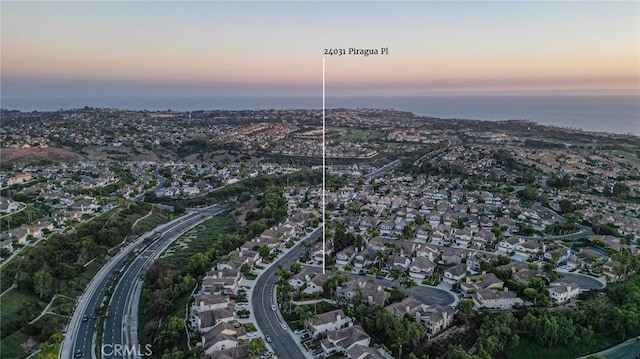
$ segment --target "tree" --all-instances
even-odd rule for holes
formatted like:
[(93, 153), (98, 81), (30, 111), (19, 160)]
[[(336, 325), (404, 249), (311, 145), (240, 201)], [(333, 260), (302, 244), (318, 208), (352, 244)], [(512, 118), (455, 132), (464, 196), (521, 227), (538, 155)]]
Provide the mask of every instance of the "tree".
[(613, 195), (617, 197), (624, 197), (628, 194), (630, 190), (628, 186), (625, 184), (621, 182), (616, 182), (613, 187)]
[(184, 332), (184, 323), (182, 318), (174, 316), (171, 316), (158, 336), (159, 341), (163, 347), (174, 347), (178, 347), (178, 341)]
[(468, 324), (471, 319), (475, 314), (474, 307), (474, 301), (467, 299), (465, 299), (458, 302), (456, 306), (456, 315), (460, 321), (464, 323), (464, 324)]
[(410, 291), (410, 295), (412, 295), (412, 288), (413, 288), (418, 285), (417, 284), (414, 280), (410, 278), (407, 278), (402, 281), (402, 285), (407, 289)]
[(48, 297), (51, 293), (52, 288), (54, 283), (54, 279), (52, 275), (48, 272), (41, 268), (40, 270), (33, 274), (34, 291), (38, 294), (41, 299), (45, 296)]
[(543, 265), (542, 271), (550, 282), (557, 280), (560, 276), (557, 272), (555, 262), (548, 262)]
[(559, 205), (561, 213), (565, 214), (573, 211), (575, 208), (574, 204), (569, 200), (565, 199), (562, 199), (559, 203)]
[(249, 350), (250, 358), (254, 359), (257, 358), (264, 349), (264, 346), (261, 339), (255, 338), (249, 342)]
[(382, 270), (383, 266), (386, 265), (387, 256), (388, 256), (387, 252), (386, 251), (381, 249), (377, 251), (377, 259), (379, 270)]
[(295, 274), (299, 273), (302, 269), (302, 265), (298, 262), (294, 262), (290, 267), (290, 269), (291, 273)]

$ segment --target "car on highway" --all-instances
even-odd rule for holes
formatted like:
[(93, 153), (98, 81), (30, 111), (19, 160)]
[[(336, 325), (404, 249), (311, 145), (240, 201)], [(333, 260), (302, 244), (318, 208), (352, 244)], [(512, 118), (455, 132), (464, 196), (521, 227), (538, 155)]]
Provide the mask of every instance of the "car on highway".
[(276, 311), (277, 309), (276, 305), (271, 305), (271, 307), (272, 311)]
[(268, 335), (265, 336), (265, 340), (267, 343), (271, 343), (272, 341), (271, 337)]
[(288, 328), (286, 324), (284, 323), (282, 323), (281, 326), (282, 329), (286, 331), (288, 330)]
[(89, 318), (88, 315), (84, 315), (82, 318), (82, 322), (84, 322), (88, 321)]
[(83, 355), (81, 350), (79, 349), (78, 349), (75, 354), (75, 357), (78, 358), (82, 357)]

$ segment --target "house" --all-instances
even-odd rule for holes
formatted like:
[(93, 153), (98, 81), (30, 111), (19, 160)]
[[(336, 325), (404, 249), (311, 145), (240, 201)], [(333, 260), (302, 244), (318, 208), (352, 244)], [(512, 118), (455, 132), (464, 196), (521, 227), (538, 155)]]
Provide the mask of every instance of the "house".
[(336, 288), (335, 296), (348, 300), (352, 300), (357, 294), (361, 294), (363, 288), (367, 283), (362, 279), (359, 281), (353, 278), (348, 281), (342, 284)]
[(288, 283), (296, 290), (300, 288), (305, 284), (310, 281), (310, 280), (316, 273), (308, 267), (304, 267), (299, 273), (295, 274), (289, 278)]
[(0, 197), (0, 212), (5, 213), (12, 213), (18, 210), (19, 206), (19, 202), (12, 201), (11, 199)]
[(430, 307), (421, 313), (417, 313), (416, 321), (424, 325), (426, 329), (426, 332), (429, 338), (445, 329), (452, 324), (454, 317), (454, 309), (449, 306), (441, 306), (438, 305)]
[(348, 247), (344, 249), (336, 254), (336, 265), (337, 265), (342, 268), (346, 265), (352, 263), (350, 262), (354, 259), (356, 252), (356, 250), (354, 246), (348, 246)]
[(317, 243), (310, 251), (310, 254), (312, 258), (316, 261), (323, 261), (324, 259), (323, 253), (324, 254), (325, 253), (330, 256), (333, 252), (333, 245), (331, 241), (327, 241), (323, 249), (323, 243), (321, 242)]
[(542, 242), (535, 240), (528, 240), (516, 244), (515, 249), (515, 254), (525, 260), (534, 259), (543, 254), (546, 249), (546, 245)]
[(18, 174), (12, 177), (7, 180), (7, 186), (11, 186), (15, 184), (21, 184), (32, 180), (32, 175), (29, 173), (21, 173), (23, 174)]
[(469, 247), (469, 245), (472, 239), (472, 234), (470, 229), (468, 228), (464, 228), (462, 229), (455, 229), (453, 235), (454, 241), (456, 246), (460, 247), (465, 248)]
[(523, 238), (512, 236), (498, 243), (498, 251), (505, 254), (509, 254), (515, 251), (517, 245), (526, 242)]
[(200, 295), (196, 295), (194, 298), (195, 300), (191, 308), (192, 312), (201, 312), (224, 308), (231, 304), (229, 297), (213, 294), (205, 293)]
[(553, 257), (555, 256), (559, 259), (557, 259), (555, 265), (559, 265), (564, 262), (568, 261), (571, 255), (571, 250), (567, 248), (563, 248), (561, 247), (544, 253), (543, 258), (547, 261), (553, 261)]
[(364, 250), (359, 252), (355, 257), (353, 264), (356, 270), (361, 270), (367, 267), (375, 262), (377, 257), (377, 251), (370, 247), (366, 247)]
[(386, 263), (386, 267), (391, 270), (391, 269), (395, 269), (397, 268), (403, 270), (401, 271), (406, 271), (409, 267), (411, 263), (411, 262), (410, 258), (397, 255), (390, 255), (387, 259)]
[(395, 228), (395, 222), (392, 220), (388, 220), (381, 222), (378, 227), (380, 234), (381, 235), (385, 236), (386, 235), (390, 235), (394, 232)]
[[(262, 235), (258, 237), (251, 240), (253, 244), (248, 247), (249, 248), (253, 248), (257, 245), (265, 246), (269, 249), (270, 253), (274, 252), (278, 245), (278, 241), (274, 238), (270, 236), (266, 236)], [(249, 245), (248, 243), (244, 245)]]
[(560, 283), (560, 284), (548, 287), (549, 293), (549, 297), (557, 303), (562, 304), (572, 299), (576, 298), (580, 295), (581, 291), (577, 284), (573, 283)]
[(580, 248), (579, 252), (572, 255), (570, 259), (577, 264), (577, 266), (585, 268), (589, 270), (593, 270), (597, 266), (606, 262), (606, 256), (597, 251), (593, 249), (586, 248)]
[(450, 226), (443, 224), (439, 224), (433, 228), (433, 235), (438, 235), (442, 237), (446, 243), (449, 243), (451, 239), (451, 233), (453, 232), (453, 228)]
[(211, 271), (207, 272), (203, 278), (202, 287), (203, 292), (218, 294), (227, 294), (236, 293), (241, 279), (241, 275), (238, 269), (222, 269), (224, 270)]
[(12, 241), (16, 241), (20, 244), (22, 245), (26, 245), (27, 243), (27, 238), (29, 234), (29, 230), (26, 226), (22, 225), (22, 226), (8, 230), (7, 233), (7, 239)]
[(430, 277), (433, 273), (435, 269), (436, 265), (432, 261), (425, 257), (417, 256), (411, 263), (409, 267), (409, 276), (415, 279), (422, 280), (427, 277)]
[(71, 206), (70, 210), (78, 212), (82, 214), (88, 214), (93, 213), (100, 208), (95, 199), (96, 198), (92, 198), (88, 197), (83, 199), (75, 201)]
[(390, 293), (386, 291), (380, 286), (374, 283), (364, 282), (361, 287), (361, 302), (371, 305), (374, 304), (380, 306), (384, 306), (390, 297)]
[(431, 227), (434, 227), (441, 223), (441, 214), (436, 211), (432, 211), (429, 213), (425, 215), (426, 219)]
[(389, 311), (396, 316), (401, 317), (407, 314), (414, 318), (418, 312), (419, 313), (425, 311), (428, 307), (428, 306), (417, 300), (411, 297), (407, 297), (401, 301), (389, 305), (384, 308)]
[(511, 275), (512, 279), (515, 281), (525, 285), (529, 283), (531, 279), (532, 279), (538, 275), (538, 274), (537, 270), (529, 269), (530, 268), (527, 268), (519, 270)]
[(512, 262), (496, 267), (496, 269), (499, 269), (504, 270), (510, 272), (514, 274), (522, 270), (524, 270), (528, 269), (528, 265), (524, 263), (520, 262)]
[(438, 247), (434, 245), (428, 244), (418, 243), (415, 248), (415, 252), (417, 257), (423, 257), (427, 258), (431, 261), (435, 262), (438, 258), (440, 254)]
[(479, 290), (473, 295), (473, 299), (477, 306), (481, 307), (485, 307), (489, 309), (512, 309), (516, 305), (524, 303), (522, 299), (518, 298), (516, 293), (505, 290), (503, 291), (498, 291), (490, 289)]
[(329, 274), (323, 274), (321, 273), (316, 275), (307, 283), (307, 287), (303, 290), (304, 293), (309, 294), (322, 293), (323, 291), (323, 285), (328, 277), (329, 277)]
[(445, 270), (444, 273), (444, 281), (452, 285), (463, 279), (466, 275), (467, 271), (467, 267), (465, 263), (461, 263)]
[(202, 337), (202, 348), (205, 354), (211, 356), (216, 351), (220, 351), (237, 346), (240, 341), (246, 340), (246, 330), (243, 326), (237, 327), (232, 323), (226, 322), (221, 322), (205, 333)]
[(396, 248), (398, 248), (400, 256), (409, 256), (413, 253), (415, 248), (416, 248), (416, 243), (412, 241), (396, 241), (395, 244)]
[(429, 238), (429, 236), (432, 231), (432, 230), (431, 226), (427, 223), (421, 225), (416, 228), (415, 237), (416, 240), (420, 242), (426, 242)]
[(471, 276), (466, 277), (464, 281), (461, 284), (461, 288), (463, 292), (467, 292), (471, 290), (498, 289), (503, 289), (504, 285), (504, 281), (500, 280), (495, 274), (491, 273)]
[(386, 247), (385, 245), (393, 241), (393, 239), (389, 238), (385, 238), (378, 236), (371, 238), (368, 243), (367, 247), (372, 249), (376, 251), (385, 249)]
[(321, 333), (337, 330), (342, 327), (347, 323), (347, 319), (343, 309), (339, 309), (328, 312), (316, 315), (307, 322), (306, 326), (308, 330), (314, 338), (318, 336)]
[(379, 219), (375, 217), (371, 217), (367, 216), (360, 219), (359, 228), (361, 232), (365, 232), (370, 229), (374, 229), (378, 227), (380, 221)]
[(213, 328), (217, 324), (223, 322), (229, 322), (235, 319), (235, 311), (233, 305), (226, 306), (228, 307), (210, 310), (202, 311), (197, 313), (195, 320), (192, 324), (196, 324), (193, 326), (201, 333), (205, 333)]
[(495, 255), (482, 252), (474, 252), (473, 254), (467, 257), (466, 262), (468, 271), (474, 273), (479, 273), (483, 271), (483, 264), (486, 264), (487, 268), (496, 257)]
[(211, 359), (250, 359), (250, 349), (249, 345), (244, 344), (234, 347), (233, 347), (219, 351), (214, 351), (211, 356)]
[(384, 359), (386, 357), (373, 348), (357, 344), (350, 348), (346, 353), (347, 358), (352, 359)]
[(489, 230), (483, 228), (474, 234), (472, 238), (472, 246), (476, 248), (484, 248), (493, 243), (496, 237), (494, 233)]
[(341, 353), (345, 353), (357, 345), (364, 346), (369, 346), (371, 338), (363, 329), (359, 324), (327, 333), (327, 339), (321, 341), (321, 347), (326, 354), (330, 354), (336, 352)]
[(469, 253), (466, 250), (457, 248), (459, 249), (451, 249), (447, 251), (443, 251), (441, 255), (443, 263), (444, 262), (450, 264), (460, 264), (464, 258), (466, 258)]

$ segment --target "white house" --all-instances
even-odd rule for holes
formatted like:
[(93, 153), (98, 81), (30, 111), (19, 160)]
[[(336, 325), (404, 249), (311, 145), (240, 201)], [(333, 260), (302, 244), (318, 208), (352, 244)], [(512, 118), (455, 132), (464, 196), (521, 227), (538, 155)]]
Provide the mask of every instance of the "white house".
[(313, 337), (315, 337), (321, 333), (337, 330), (343, 326), (347, 323), (346, 316), (342, 309), (340, 309), (316, 315), (307, 323), (307, 328)]
[(580, 295), (581, 291), (577, 284), (573, 283), (561, 283), (561, 284), (549, 287), (549, 297), (557, 303), (560, 304), (564, 303), (572, 299), (576, 298)]
[(237, 328), (232, 323), (221, 322), (205, 333), (202, 337), (203, 347), (202, 345), (203, 350), (207, 356), (211, 356), (215, 351), (219, 351), (238, 346), (239, 341), (246, 340), (246, 329), (241, 326)]
[(444, 273), (444, 281), (452, 285), (461, 280), (466, 276), (467, 272), (467, 267), (465, 263), (461, 263), (445, 270)]
[(454, 317), (454, 309), (449, 306), (444, 307), (435, 305), (437, 306), (430, 307), (424, 311), (416, 314), (416, 321), (424, 325), (429, 336), (432, 336), (446, 328), (452, 324)]
[(511, 309), (517, 304), (521, 304), (524, 302), (522, 299), (518, 298), (516, 292), (504, 291), (498, 291), (490, 289), (484, 290), (479, 290), (473, 295), (473, 299), (477, 306), (481, 307), (485, 307), (489, 309)]
[(416, 279), (421, 280), (433, 274), (436, 265), (432, 261), (425, 257), (417, 256), (409, 266), (409, 277)]
[(349, 246), (336, 254), (336, 265), (337, 265), (342, 268), (348, 264), (350, 264), (353, 259), (354, 259), (356, 252), (355, 247), (353, 246)]
[(536, 240), (527, 240), (517, 244), (515, 248), (516, 255), (520, 256), (526, 259), (526, 260), (531, 259), (543, 254), (546, 249), (546, 245), (543, 243)]
[(360, 325), (355, 325), (328, 333), (327, 339), (321, 341), (321, 346), (324, 352), (328, 354), (336, 352), (345, 353), (357, 345), (364, 346), (369, 346), (371, 338), (363, 329)]

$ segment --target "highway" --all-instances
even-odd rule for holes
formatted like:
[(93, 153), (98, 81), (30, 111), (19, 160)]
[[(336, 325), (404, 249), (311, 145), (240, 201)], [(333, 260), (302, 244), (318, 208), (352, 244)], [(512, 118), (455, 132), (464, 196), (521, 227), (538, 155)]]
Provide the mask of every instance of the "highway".
[(397, 159), (391, 162), (390, 162), (370, 173), (365, 175), (364, 177), (369, 178), (373, 178), (378, 177), (396, 168), (401, 165), (402, 161), (401, 159)]
[[(133, 298), (132, 293), (136, 280), (151, 261), (158, 254), (180, 234), (190, 227), (203, 220), (202, 216), (210, 217), (223, 211), (222, 207), (212, 206), (201, 211), (188, 214), (174, 221), (159, 227), (153, 232), (147, 234), (128, 246), (115, 256), (102, 268), (90, 283), (78, 302), (76, 309), (67, 329), (60, 353), (60, 358), (94, 358), (94, 338), (98, 321), (94, 313), (95, 309), (101, 307), (105, 298), (105, 290), (114, 275), (119, 274), (120, 278), (113, 292), (112, 298), (106, 315), (103, 345), (107, 345), (104, 352), (110, 355), (104, 358), (126, 358), (123, 354), (113, 356), (116, 346), (126, 343), (125, 332), (126, 309)], [(133, 254), (136, 248), (141, 248), (145, 238), (152, 238), (157, 230), (162, 233), (159, 239), (141, 252), (128, 267), (123, 268), (128, 257)]]

